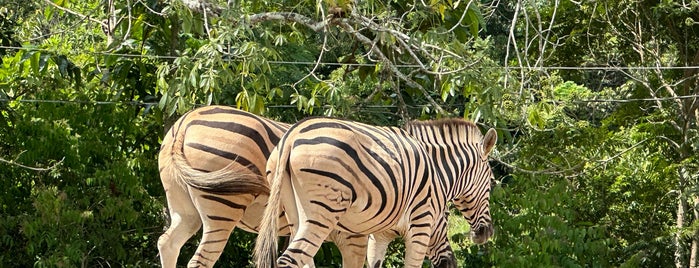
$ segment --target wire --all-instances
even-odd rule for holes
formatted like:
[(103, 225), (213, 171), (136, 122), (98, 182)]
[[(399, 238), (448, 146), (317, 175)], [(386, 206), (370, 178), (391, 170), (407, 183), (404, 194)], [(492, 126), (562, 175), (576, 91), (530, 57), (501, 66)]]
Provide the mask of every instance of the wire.
[[(13, 100), (0, 98), (0, 103), (15, 101), (23, 103), (43, 103), (66, 104), (82, 104), (105, 105), (126, 105), (151, 107), (160, 104), (157, 102), (123, 101), (92, 101), (70, 100), (54, 100), (32, 99), (25, 99)], [(603, 102), (614, 103), (648, 102), (675, 100), (680, 99), (686, 99), (699, 98), (699, 94), (695, 94), (693, 95), (687, 95), (671, 97), (647, 98), (623, 99), (601, 99), (579, 100), (572, 100), (569, 102), (578, 104), (585, 103)], [(378, 109), (388, 109), (399, 108), (395, 105), (361, 105), (361, 108)], [(266, 108), (297, 108), (297, 105), (270, 105)], [(407, 108), (420, 108), (429, 107), (431, 106), (426, 104), (424, 105), (408, 105)], [(207, 106), (204, 104), (194, 104), (194, 106)], [(329, 105), (324, 105), (319, 108), (329, 108)], [(451, 105), (455, 107), (460, 105)]]
[[(469, 69), (495, 69), (518, 70), (562, 70), (605, 71), (620, 71), (624, 70), (628, 71), (657, 70), (682, 70), (699, 69), (699, 66), (609, 66), (540, 66), (536, 67), (514, 66), (510, 66), (506, 67), (502, 66), (481, 66), (479, 67), (472, 67)], [(351, 63), (329, 62), (301, 61), (283, 61), (271, 60), (273, 61), (266, 61), (270, 64), (285, 65), (311, 65), (344, 66), (367, 67), (374, 67), (378, 64), (364, 63)], [(157, 55), (148, 55), (120, 53), (100, 52), (82, 51), (82, 53), (89, 54), (107, 56), (116, 56), (132, 58), (167, 59), (177, 59), (179, 56)], [(30, 47), (0, 46), (0, 49), (5, 49), (29, 51), (36, 51), (54, 53), (58, 51)], [(421, 65), (409, 64), (395, 64), (396, 67), (403, 68), (417, 68)], [(223, 59), (230, 62), (237, 61), (232, 59)], [(195, 58), (194, 59), (202, 60), (206, 58)]]
[(66, 104), (83, 104), (106, 105), (117, 105), (115, 104), (138, 106), (149, 106), (158, 105), (158, 102), (149, 102), (127, 101), (120, 102), (114, 101), (91, 101), (69, 100), (53, 100), (31, 99), (22, 99), (16, 100), (4, 99), (0, 99), (0, 102), (6, 102), (15, 101), (23, 103), (43, 103)]
[[(6, 102), (15, 101), (23, 103), (42, 103), (65, 104), (82, 104), (105, 105), (120, 105), (143, 106), (154, 106), (160, 104), (156, 102), (123, 101), (92, 101), (70, 100), (53, 100), (31, 99), (22, 99), (16, 100), (4, 99), (0, 99), (0, 102)], [(381, 109), (387, 109), (398, 108), (398, 106), (392, 105), (363, 105), (362, 108)], [(297, 108), (297, 105), (269, 105), (268, 108)], [(410, 108), (422, 108), (430, 105), (412, 105), (406, 107)], [(319, 107), (322, 108), (330, 108), (329, 104)], [(207, 106), (204, 104), (194, 104), (194, 106)]]
[(669, 97), (649, 98), (626, 99), (603, 99), (581, 100), (573, 100), (570, 102), (577, 103), (603, 102), (625, 103), (634, 102), (641, 102), (662, 101), (684, 99), (699, 98), (698, 94), (693, 95), (689, 95)]

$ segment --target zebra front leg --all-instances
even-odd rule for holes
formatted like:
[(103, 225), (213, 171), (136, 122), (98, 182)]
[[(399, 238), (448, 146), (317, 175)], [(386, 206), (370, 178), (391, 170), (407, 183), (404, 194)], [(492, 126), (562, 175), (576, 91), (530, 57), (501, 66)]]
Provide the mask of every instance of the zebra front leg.
[(248, 194), (229, 196), (208, 194), (193, 189), (193, 197), (203, 224), (203, 233), (201, 241), (195, 253), (188, 263), (188, 267), (212, 267), (220, 257), (231, 233), (243, 216), (246, 208), (251, 204), (254, 199), (254, 195)]
[(364, 267), (364, 261), (367, 255), (367, 250), (368, 236), (363, 234), (352, 234), (335, 230), (331, 232), (329, 237), (331, 241), (333, 241), (340, 251), (342, 258), (342, 268), (360, 268)]
[(428, 252), (428, 256), (434, 268), (457, 268), (456, 260), (448, 239), (447, 229), (448, 231), (447, 221), (449, 213), (445, 212), (442, 217), (439, 218), (436, 224), (431, 237)]
[(422, 213), (416, 217), (412, 217), (412, 221), (411, 221), (404, 237), (406, 250), (405, 251), (404, 267), (412, 267), (417, 268), (421, 267), (426, 255), (428, 247), (430, 243), (430, 239), (433, 232), (432, 227), (435, 223), (433, 218), (430, 213)]

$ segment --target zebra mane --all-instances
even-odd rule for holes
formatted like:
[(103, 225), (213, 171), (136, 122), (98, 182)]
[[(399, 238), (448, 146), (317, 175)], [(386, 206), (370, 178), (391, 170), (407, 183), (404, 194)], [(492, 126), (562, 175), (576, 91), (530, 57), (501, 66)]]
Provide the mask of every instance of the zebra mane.
[(470, 121), (466, 120), (462, 118), (442, 118), (444, 119), (426, 120), (422, 121), (416, 120), (411, 121), (407, 123), (404, 127), (405, 130), (412, 134), (416, 134), (421, 133), (425, 131), (433, 131), (438, 129), (442, 129), (447, 127), (454, 128), (462, 130), (467, 139), (477, 142), (480, 142), (483, 136), (478, 126), (474, 123)]

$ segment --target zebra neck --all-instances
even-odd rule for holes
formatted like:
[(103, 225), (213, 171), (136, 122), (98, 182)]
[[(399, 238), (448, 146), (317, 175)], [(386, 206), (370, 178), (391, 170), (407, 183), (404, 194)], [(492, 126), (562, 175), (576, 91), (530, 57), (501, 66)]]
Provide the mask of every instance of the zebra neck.
[(469, 173), (474, 166), (475, 161), (479, 161), (480, 146), (483, 136), (479, 129), (474, 123), (460, 119), (439, 119), (441, 120), (423, 121), (414, 121), (407, 124), (405, 128), (409, 135), (418, 140), (428, 155), (426, 160), (430, 163), (435, 194), (450, 199), (454, 197), (464, 189), (468, 179), (465, 175)]

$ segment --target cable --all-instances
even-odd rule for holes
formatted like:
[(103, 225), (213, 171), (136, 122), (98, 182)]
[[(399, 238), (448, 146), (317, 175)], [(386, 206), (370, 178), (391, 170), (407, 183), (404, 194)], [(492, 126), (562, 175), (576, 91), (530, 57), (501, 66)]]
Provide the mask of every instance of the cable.
[(0, 102), (5, 102), (16, 101), (24, 103), (43, 103), (66, 104), (83, 104), (106, 105), (112, 105), (119, 104), (137, 106), (149, 106), (158, 105), (158, 102), (149, 102), (127, 101), (120, 102), (112, 101), (91, 101), (69, 100), (53, 100), (31, 99), (22, 99), (16, 100), (4, 99), (0, 99)]
[[(0, 98), (0, 102), (5, 102), (16, 101), (24, 103), (44, 103), (67, 104), (83, 104), (106, 105), (118, 105), (146, 106), (148, 107), (158, 105), (158, 102), (121, 101), (91, 101), (69, 100), (53, 100), (31, 99), (21, 99), (17, 100), (3, 99)], [(688, 95), (672, 97), (647, 98), (625, 99), (601, 99), (579, 100), (572, 100), (569, 102), (580, 104), (598, 102), (619, 103), (642, 102), (669, 101), (668, 100), (699, 98), (699, 94), (695, 94), (693, 95)], [(399, 107), (395, 105), (361, 105), (361, 108), (380, 109), (392, 109)], [(270, 105), (266, 108), (297, 108), (297, 105)], [(408, 105), (407, 108), (422, 108), (431, 106), (426, 104), (424, 105)], [(204, 104), (193, 104), (198, 107), (207, 105)], [(318, 108), (330, 107), (329, 105), (325, 105)], [(450, 105), (453, 106), (461, 106), (459, 105)]]
[[(627, 66), (623, 67), (607, 66), (541, 66), (537, 67), (511, 66), (506, 67), (500, 66), (482, 67), (473, 67), (469, 69), (478, 69), (480, 70), (489, 69), (524, 70), (556, 70), (609, 71), (619, 71), (624, 70), (628, 71), (659, 70), (680, 70), (699, 69), (699, 66)], [(270, 64), (285, 65), (311, 65), (344, 66), (367, 67), (375, 67), (377, 64), (365, 63), (317, 62), (313, 61), (274, 61), (266, 61)], [(99, 52), (82, 51), (82, 53), (88, 54), (108, 56), (116, 56), (132, 58), (167, 59), (177, 59), (179, 56), (155, 55), (146, 55), (121, 53)], [(30, 51), (36, 51), (54, 53), (58, 52), (46, 49), (26, 47), (4, 46), (0, 46), (0, 49), (6, 49)], [(416, 68), (420, 67), (419, 65), (409, 64), (396, 64), (395, 66), (401, 68)], [(229, 59), (224, 60), (233, 62), (237, 60)], [(201, 60), (205, 58), (193, 58)]]

